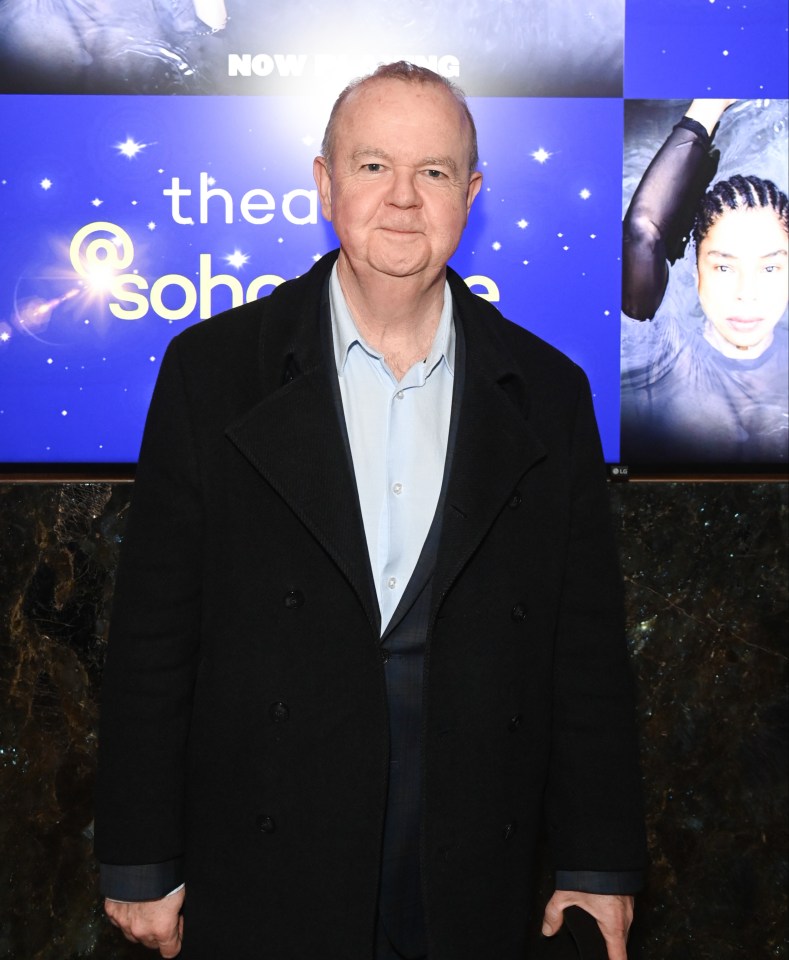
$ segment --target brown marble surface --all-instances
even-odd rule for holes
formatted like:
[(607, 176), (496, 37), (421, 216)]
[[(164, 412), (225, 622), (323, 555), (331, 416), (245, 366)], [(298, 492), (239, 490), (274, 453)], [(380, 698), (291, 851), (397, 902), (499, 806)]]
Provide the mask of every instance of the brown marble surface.
[[(652, 866), (631, 941), (632, 960), (754, 960), (789, 957), (787, 942), (787, 485), (775, 483), (690, 484), (632, 483), (611, 486), (612, 507), (619, 533), (627, 593), (629, 636), (637, 681)], [(49, 960), (140, 958), (154, 955), (126, 943), (100, 916), (91, 850), (91, 804), (98, 696), (114, 570), (130, 492), (129, 484), (53, 484), (0, 485), (0, 959)]]

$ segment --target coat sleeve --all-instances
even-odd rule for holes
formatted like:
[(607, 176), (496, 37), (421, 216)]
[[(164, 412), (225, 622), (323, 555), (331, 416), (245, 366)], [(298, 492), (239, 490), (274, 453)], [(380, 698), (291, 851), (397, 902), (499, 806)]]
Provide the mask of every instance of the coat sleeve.
[(194, 435), (176, 338), (164, 357), (147, 418), (125, 539), (121, 551), (103, 680), (96, 804), (95, 853), (106, 864), (152, 864), (177, 861), (183, 851), (183, 797), (192, 695), (199, 654), (203, 512)]
[(555, 649), (551, 760), (546, 798), (548, 829), (556, 871), (582, 873), (590, 872), (630, 874), (643, 870), (646, 861), (643, 811), (635, 723), (633, 687), (625, 638), (622, 583), (612, 528), (604, 465), (588, 385), (584, 379), (577, 406), (570, 458), (570, 526)]

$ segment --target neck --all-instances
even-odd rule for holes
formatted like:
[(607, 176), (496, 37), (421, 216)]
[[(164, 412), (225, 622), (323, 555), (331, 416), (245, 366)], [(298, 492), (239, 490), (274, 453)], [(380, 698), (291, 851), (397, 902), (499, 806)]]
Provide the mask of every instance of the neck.
[(773, 341), (774, 335), (772, 331), (762, 340), (755, 344), (745, 347), (739, 347), (726, 340), (710, 322), (706, 321), (704, 327), (704, 337), (713, 347), (725, 356), (737, 360), (756, 359), (766, 351)]
[(343, 294), (360, 334), (375, 349), (382, 353), (387, 364), (399, 381), (414, 363), (424, 360), (429, 353), (439, 324), (443, 306), (446, 269), (442, 268), (433, 276), (427, 279), (423, 276), (395, 277), (375, 273), (371, 276), (359, 273), (341, 251), (338, 263), (338, 275)]

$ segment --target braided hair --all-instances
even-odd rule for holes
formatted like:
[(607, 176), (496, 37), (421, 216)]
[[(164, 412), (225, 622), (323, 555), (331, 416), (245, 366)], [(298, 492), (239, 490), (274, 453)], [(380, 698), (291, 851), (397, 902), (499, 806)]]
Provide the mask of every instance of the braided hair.
[(789, 202), (786, 195), (773, 182), (754, 175), (744, 176), (737, 174), (726, 180), (720, 181), (704, 195), (697, 210), (693, 227), (693, 234), (697, 255), (702, 241), (711, 227), (727, 210), (765, 208), (772, 208), (784, 230), (789, 234)]

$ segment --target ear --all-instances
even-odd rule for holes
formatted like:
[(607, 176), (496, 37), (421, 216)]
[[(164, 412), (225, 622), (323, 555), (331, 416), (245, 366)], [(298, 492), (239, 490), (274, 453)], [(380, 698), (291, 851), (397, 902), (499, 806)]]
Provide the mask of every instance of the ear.
[(470, 175), (467, 191), (466, 206), (467, 204), (467, 216), (470, 211), (472, 205), (481, 188), (483, 177), (482, 172), (476, 171)]
[(331, 179), (326, 158), (319, 156), (314, 159), (313, 166), (313, 175), (318, 190), (321, 206), (322, 213), (325, 219), (331, 222), (332, 218), (331, 193)]

